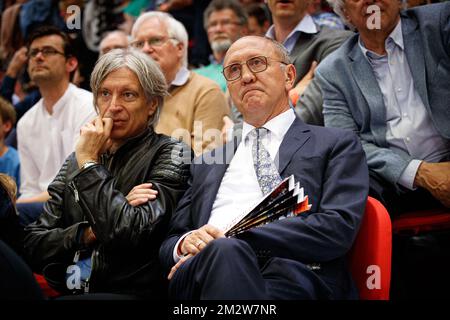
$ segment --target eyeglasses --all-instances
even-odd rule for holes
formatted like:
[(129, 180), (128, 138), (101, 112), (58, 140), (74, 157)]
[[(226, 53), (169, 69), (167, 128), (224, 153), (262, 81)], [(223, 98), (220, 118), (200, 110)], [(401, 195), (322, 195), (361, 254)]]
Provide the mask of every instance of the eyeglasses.
[(131, 43), (131, 46), (137, 49), (142, 49), (145, 45), (146, 42), (149, 47), (155, 48), (153, 47), (160, 47), (170, 40), (177, 40), (176, 38), (172, 37), (153, 37), (155, 38), (151, 38), (144, 40), (137, 40)]
[(249, 69), (252, 73), (257, 73), (262, 72), (266, 70), (268, 66), (268, 59), (287, 65), (287, 63), (267, 57), (263, 56), (257, 56), (247, 60), (246, 62), (242, 63), (234, 63), (224, 67), (222, 72), (224, 76), (227, 81), (234, 81), (240, 79), (242, 76), (242, 65), (246, 64)]
[(219, 21), (213, 21), (209, 23), (208, 22), (207, 29), (212, 29), (218, 26), (219, 25), (226, 27), (232, 25), (241, 25), (241, 23), (235, 21), (227, 20), (223, 20)]
[(45, 57), (46, 57), (58, 54), (65, 56), (66, 56), (65, 53), (59, 51), (51, 47), (44, 47), (40, 49), (38, 48), (36, 48), (29, 50), (28, 54), (28, 58), (34, 58), (40, 53)]

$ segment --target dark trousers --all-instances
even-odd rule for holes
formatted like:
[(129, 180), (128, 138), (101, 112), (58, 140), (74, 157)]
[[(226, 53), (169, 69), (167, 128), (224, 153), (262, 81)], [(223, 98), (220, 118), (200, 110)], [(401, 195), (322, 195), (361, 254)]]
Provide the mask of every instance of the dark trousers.
[(5, 299), (12, 300), (42, 300), (45, 298), (30, 269), (22, 259), (10, 248), (2, 241), (0, 239), (0, 301)]
[(22, 227), (24, 227), (31, 223), (32, 223), (37, 220), (42, 213), (43, 211), (44, 202), (35, 202), (33, 203), (17, 203), (16, 206), (19, 213), (19, 220)]
[(303, 264), (292, 260), (277, 258), (271, 258), (261, 267), (255, 254), (251, 247), (244, 241), (232, 238), (221, 238), (211, 242), (197, 255), (187, 260), (176, 272), (169, 286), (169, 298), (188, 300), (194, 299), (211, 300), (240, 300), (249, 299), (253, 300), (270, 299), (286, 300), (291, 299), (317, 299), (330, 298), (332, 292), (317, 275)]

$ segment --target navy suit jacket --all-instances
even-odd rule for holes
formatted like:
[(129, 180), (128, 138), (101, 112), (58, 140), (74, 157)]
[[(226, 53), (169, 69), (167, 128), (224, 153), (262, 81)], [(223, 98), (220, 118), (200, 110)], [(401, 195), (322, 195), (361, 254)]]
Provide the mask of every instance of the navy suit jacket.
[[(358, 34), (348, 40), (337, 50), (328, 56), (318, 67), (316, 71), (316, 76), (322, 89), (324, 100), (323, 112), (326, 126), (337, 127), (353, 130), (359, 134), (367, 157), (369, 169), (375, 172), (396, 187), (400, 175), (412, 159), (409, 154), (398, 150), (389, 149), (386, 139), (386, 108), (380, 88), (370, 65), (364, 56), (358, 44)], [(402, 30), (406, 57), (411, 71), (415, 88), (420, 96), (435, 127), (443, 138), (450, 139), (450, 1), (439, 4), (421, 6), (401, 12)]]
[[(266, 258), (277, 257), (291, 259), (305, 264), (320, 263), (322, 268), (316, 273), (330, 286), (344, 292), (350, 290), (351, 284), (346, 266), (345, 255), (351, 247), (363, 216), (368, 190), (368, 172), (365, 157), (360, 143), (355, 133), (338, 129), (319, 127), (305, 124), (300, 119), (296, 119), (288, 130), (279, 149), (279, 172), (283, 178), (293, 174), (308, 195), (312, 207), (310, 211), (299, 216), (276, 221), (240, 234), (238, 238), (245, 240), (254, 250), (258, 258)], [(222, 158), (225, 164), (213, 164), (195, 163), (191, 165), (191, 177), (188, 188), (171, 220), (169, 234), (161, 246), (160, 258), (167, 272), (173, 264), (173, 250), (176, 243), (183, 234), (207, 224), (222, 179), (234, 154), (236, 148), (230, 143), (212, 151), (212, 155)], [(245, 192), (245, 190), (236, 190), (236, 192)]]

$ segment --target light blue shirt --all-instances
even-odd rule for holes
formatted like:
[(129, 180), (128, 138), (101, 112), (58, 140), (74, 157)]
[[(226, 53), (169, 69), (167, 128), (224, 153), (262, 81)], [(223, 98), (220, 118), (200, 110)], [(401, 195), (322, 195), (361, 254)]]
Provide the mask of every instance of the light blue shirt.
[(414, 86), (414, 82), (404, 49), (401, 20), (385, 41), (386, 55), (381, 56), (365, 48), (360, 37), (359, 42), (360, 47), (372, 68), (383, 96), (384, 104), (386, 108), (386, 124), (387, 128), (386, 139), (391, 150), (397, 149), (405, 152), (413, 158), (403, 172), (397, 183), (409, 189), (414, 190), (413, 182), (422, 159), (428, 162), (439, 162), (450, 155), (450, 141), (443, 138), (436, 130), (422, 100)]
[[(304, 17), (286, 38), (283, 44), (289, 53), (291, 53), (301, 33), (302, 32), (306, 33), (313, 34), (317, 33), (318, 31), (317, 27), (314, 21), (310, 15), (305, 15)], [(275, 40), (275, 28), (273, 24), (268, 30), (265, 35), (267, 37)]]

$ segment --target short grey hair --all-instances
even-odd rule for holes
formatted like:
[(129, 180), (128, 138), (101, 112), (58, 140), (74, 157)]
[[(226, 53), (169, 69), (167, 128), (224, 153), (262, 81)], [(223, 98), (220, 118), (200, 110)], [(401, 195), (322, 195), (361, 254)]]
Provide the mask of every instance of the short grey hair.
[(153, 127), (158, 121), (164, 98), (167, 94), (167, 85), (163, 74), (156, 62), (145, 54), (136, 49), (130, 48), (125, 49), (114, 49), (101, 56), (97, 62), (91, 75), (90, 84), (94, 99), (94, 107), (98, 110), (97, 100), (99, 92), (100, 86), (110, 73), (122, 68), (127, 68), (136, 74), (146, 98), (149, 103), (156, 98), (157, 100), (157, 107), (155, 112), (149, 120), (148, 127)]
[(269, 41), (273, 46), (275, 50), (278, 54), (281, 62), (285, 63), (286, 64), (292, 64), (292, 61), (290, 57), (289, 53), (285, 47), (284, 46), (284, 45), (273, 39), (268, 37), (261, 37)]
[(184, 56), (183, 55), (182, 65), (187, 68), (188, 64), (188, 34), (183, 24), (177, 20), (171, 15), (167, 13), (163, 12), (155, 11), (150, 11), (140, 15), (134, 24), (131, 33), (133, 40), (136, 38), (136, 34), (143, 23), (151, 19), (157, 19), (163, 23), (166, 26), (169, 37), (174, 38), (174, 40), (183, 44)]
[(333, 10), (349, 28), (354, 31), (355, 30), (356, 30), (355, 26), (348, 21), (344, 13), (344, 10), (345, 0), (327, 0), (328, 4), (333, 8)]
[(248, 23), (248, 15), (244, 8), (240, 2), (236, 0), (212, 0), (207, 7), (204, 12), (203, 18), (205, 31), (208, 29), (208, 24), (209, 16), (214, 12), (228, 9), (232, 10), (237, 17), (238, 21), (241, 26), (246, 26)]

